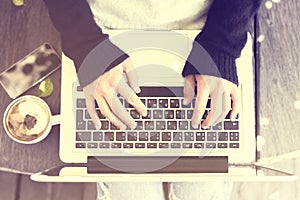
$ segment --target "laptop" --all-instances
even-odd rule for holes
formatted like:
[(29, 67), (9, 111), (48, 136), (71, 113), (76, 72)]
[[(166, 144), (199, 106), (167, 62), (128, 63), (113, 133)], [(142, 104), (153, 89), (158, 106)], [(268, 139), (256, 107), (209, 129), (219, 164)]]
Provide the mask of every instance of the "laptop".
[[(181, 72), (191, 49), (193, 41), (199, 31), (193, 30), (168, 31), (162, 30), (130, 31), (124, 30), (106, 30), (112, 42), (129, 54), (135, 65), (142, 92), (138, 95), (147, 106), (148, 114), (145, 118), (138, 114), (133, 107), (120, 97), (121, 102), (138, 124), (135, 130), (119, 130), (104, 117), (99, 109), (97, 111), (101, 120), (101, 130), (96, 130), (87, 111), (83, 93), (78, 81), (73, 61), (66, 56), (62, 55), (61, 112), (60, 139), (60, 158), (65, 164), (30, 176), (34, 181), (49, 182), (74, 182), (123, 181), (207, 181), (220, 180), (251, 181), (274, 181), (295, 180), (296, 176), (286, 172), (259, 165), (256, 147), (255, 110), (255, 97), (252, 40), (250, 34), (240, 57), (237, 61), (237, 68), (241, 103), (239, 115), (234, 121), (230, 121), (228, 116), (221, 122), (206, 129), (199, 128), (195, 129), (191, 127), (191, 118), (193, 111), (194, 99), (190, 105), (183, 105), (183, 80)], [(210, 109), (210, 101), (209, 99), (204, 116)]]

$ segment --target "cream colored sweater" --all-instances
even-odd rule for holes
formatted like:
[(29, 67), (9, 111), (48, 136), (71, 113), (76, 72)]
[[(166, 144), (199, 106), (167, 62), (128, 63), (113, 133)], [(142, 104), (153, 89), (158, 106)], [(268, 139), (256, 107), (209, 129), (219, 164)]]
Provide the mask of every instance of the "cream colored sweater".
[(113, 29), (196, 29), (200, 29), (203, 27), (206, 20), (206, 15), (213, 0), (87, 0), (90, 6), (96, 22), (98, 26)]

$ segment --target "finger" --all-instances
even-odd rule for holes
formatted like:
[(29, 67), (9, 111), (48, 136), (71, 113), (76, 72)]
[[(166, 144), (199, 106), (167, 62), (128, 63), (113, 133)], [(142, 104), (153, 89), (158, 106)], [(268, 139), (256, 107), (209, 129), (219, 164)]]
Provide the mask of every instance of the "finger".
[[(192, 118), (192, 124), (193, 128), (198, 128), (199, 124), (201, 123), (202, 117), (205, 111), (207, 102), (208, 101), (209, 93), (207, 89), (206, 84), (204, 79), (198, 78), (197, 83), (197, 95), (196, 100), (195, 107)], [(197, 76), (196, 77), (197, 79)]]
[(129, 59), (124, 62), (123, 67), (129, 85), (135, 93), (140, 93), (141, 91), (139, 85), (139, 77), (137, 73), (137, 70), (134, 69), (134, 66), (131, 60)]
[(132, 117), (131, 117), (129, 113), (122, 104), (117, 96), (116, 92), (113, 96), (112, 100), (110, 100), (112, 104), (110, 106), (111, 109), (114, 114), (124, 123), (129, 127), (132, 129), (135, 129), (136, 125), (136, 123)]
[(206, 129), (206, 128), (212, 124), (213, 120), (214, 120), (221, 114), (222, 102), (221, 104), (222, 94), (219, 92), (213, 92), (211, 95), (211, 109), (208, 114), (206, 118), (203, 122), (201, 126)]
[(190, 75), (184, 78), (184, 97), (183, 104), (186, 105), (190, 104), (192, 100), (194, 97), (195, 80), (194, 75)]
[(222, 103), (222, 113), (214, 120), (213, 118), (212, 123), (212, 124), (216, 124), (220, 122), (225, 118), (228, 113), (230, 109), (231, 105), (230, 93), (228, 92), (223, 92)]
[(137, 112), (143, 116), (146, 116), (147, 114), (147, 109), (146, 107), (140, 99), (135, 93), (124, 80), (123, 78), (118, 85), (117, 87), (117, 91), (120, 95), (124, 97), (126, 101), (130, 104), (135, 108)]
[(113, 124), (123, 130), (127, 129), (126, 128), (126, 125), (117, 118), (112, 112), (106, 100), (103, 96), (101, 96), (97, 98), (97, 102), (100, 110), (103, 115)]
[(230, 114), (230, 120), (233, 121), (236, 117), (239, 111), (240, 102), (239, 99), (239, 91), (237, 87), (234, 87), (231, 92), (232, 106), (232, 110)]
[(94, 97), (90, 95), (86, 95), (86, 104), (88, 112), (96, 128), (96, 129), (100, 129), (101, 128), (101, 124), (100, 119), (97, 114), (96, 110), (95, 101)]

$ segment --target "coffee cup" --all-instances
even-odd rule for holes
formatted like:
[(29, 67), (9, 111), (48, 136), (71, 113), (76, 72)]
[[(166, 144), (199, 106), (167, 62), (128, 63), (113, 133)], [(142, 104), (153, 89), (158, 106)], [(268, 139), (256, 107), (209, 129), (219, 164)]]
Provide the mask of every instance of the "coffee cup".
[(46, 138), (50, 131), (53, 125), (56, 125), (60, 123), (60, 115), (52, 115), (49, 107), (45, 101), (38, 97), (30, 95), (26, 95), (18, 98), (14, 100), (9, 104), (4, 113), (3, 120), (3, 124), (5, 131), (10, 138), (15, 141), (19, 143), (26, 144), (33, 144), (41, 141)]

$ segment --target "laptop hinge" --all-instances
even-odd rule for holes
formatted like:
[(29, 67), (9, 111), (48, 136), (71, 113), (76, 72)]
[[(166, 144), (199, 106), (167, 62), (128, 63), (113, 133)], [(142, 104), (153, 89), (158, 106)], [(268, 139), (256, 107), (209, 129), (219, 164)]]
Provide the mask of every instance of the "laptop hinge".
[(100, 156), (98, 157), (88, 157), (88, 163), (87, 167), (88, 173), (228, 173), (228, 156), (212, 156), (208, 157), (186, 156), (182, 157), (166, 156)]

